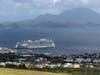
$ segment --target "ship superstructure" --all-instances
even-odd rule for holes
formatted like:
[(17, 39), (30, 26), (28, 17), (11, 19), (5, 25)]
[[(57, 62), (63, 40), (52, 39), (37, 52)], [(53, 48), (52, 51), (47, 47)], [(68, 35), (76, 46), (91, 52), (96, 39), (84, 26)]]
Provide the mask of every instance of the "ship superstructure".
[(15, 49), (16, 48), (28, 48), (30, 49), (34, 48), (32, 49), (37, 48), (42, 48), (55, 47), (55, 43), (51, 40), (45, 39), (42, 39), (38, 40), (34, 40), (36, 41), (29, 40), (21, 42), (17, 42)]

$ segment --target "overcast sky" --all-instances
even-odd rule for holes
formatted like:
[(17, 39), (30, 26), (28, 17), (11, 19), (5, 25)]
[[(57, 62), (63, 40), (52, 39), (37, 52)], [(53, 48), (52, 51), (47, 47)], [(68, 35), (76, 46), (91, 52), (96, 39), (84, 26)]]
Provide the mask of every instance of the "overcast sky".
[(13, 21), (23, 20), (26, 19), (31, 19), (37, 17), (39, 15), (48, 13), (53, 14), (58, 14), (64, 11), (65, 10), (71, 9), (74, 8), (84, 7), (92, 9), (98, 12), (99, 14), (100, 10), (100, 0), (0, 0), (0, 22)]

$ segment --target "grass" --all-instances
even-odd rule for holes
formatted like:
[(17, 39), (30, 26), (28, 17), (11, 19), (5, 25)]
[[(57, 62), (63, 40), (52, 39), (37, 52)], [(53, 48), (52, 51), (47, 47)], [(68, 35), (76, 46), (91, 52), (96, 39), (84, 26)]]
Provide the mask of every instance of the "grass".
[(54, 73), (46, 72), (34, 71), (26, 70), (14, 69), (4, 68), (0, 68), (0, 75), (72, 75), (70, 74), (69, 74), (65, 73), (67, 74), (59, 73)]

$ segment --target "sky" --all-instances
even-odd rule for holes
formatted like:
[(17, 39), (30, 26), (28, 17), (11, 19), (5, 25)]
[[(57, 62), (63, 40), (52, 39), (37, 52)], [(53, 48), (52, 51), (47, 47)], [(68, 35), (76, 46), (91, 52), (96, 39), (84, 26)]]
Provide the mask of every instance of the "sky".
[(64, 11), (70, 9), (75, 8), (84, 7), (92, 9), (97, 12), (100, 13), (100, 0), (0, 0), (0, 22), (6, 22), (13, 21), (17, 21), (29, 19), (33, 19), (40, 15), (47, 14), (53, 14), (55, 15), (59, 14)]

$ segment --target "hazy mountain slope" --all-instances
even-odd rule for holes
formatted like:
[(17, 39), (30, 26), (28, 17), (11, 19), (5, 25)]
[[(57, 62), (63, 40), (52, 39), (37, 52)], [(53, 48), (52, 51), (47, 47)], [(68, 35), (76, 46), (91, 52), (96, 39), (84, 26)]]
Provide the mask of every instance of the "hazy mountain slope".
[(35, 19), (31, 20), (27, 20), (13, 23), (10, 23), (6, 24), (8, 23), (1, 25), (0, 24), (1, 28), (25, 28), (40, 27), (62, 27), (77, 26), (90, 26), (90, 25), (94, 26), (98, 26), (100, 23), (100, 14), (99, 14), (92, 10), (87, 8), (74, 8), (76, 9), (67, 10), (63, 12), (59, 15), (50, 15), (52, 14), (41, 15)]
[(42, 22), (50, 21), (53, 22), (64, 22), (62, 23), (67, 22), (77, 22), (75, 23), (79, 22), (77, 23), (83, 22), (81, 23), (88, 22), (93, 22), (98, 23), (96, 22), (100, 23), (99, 20), (100, 22), (100, 14), (99, 14), (92, 10), (87, 8), (74, 8), (76, 9), (67, 10), (63, 12), (59, 15), (49, 15), (51, 14), (42, 15), (35, 19), (35, 21)]

